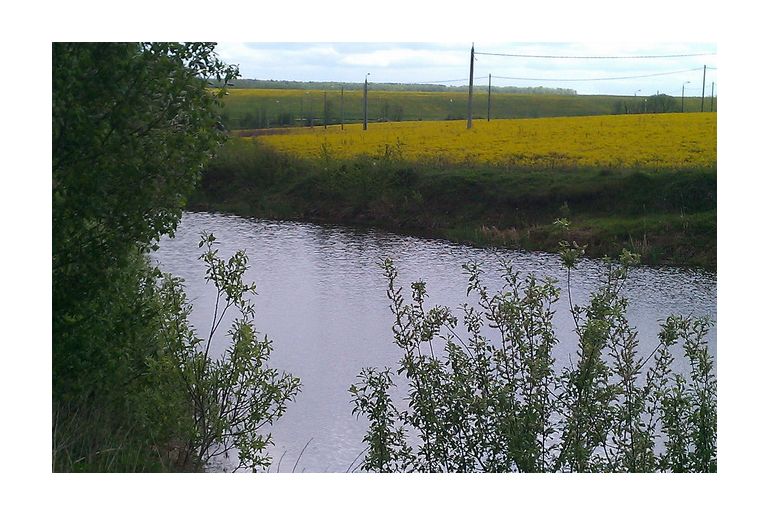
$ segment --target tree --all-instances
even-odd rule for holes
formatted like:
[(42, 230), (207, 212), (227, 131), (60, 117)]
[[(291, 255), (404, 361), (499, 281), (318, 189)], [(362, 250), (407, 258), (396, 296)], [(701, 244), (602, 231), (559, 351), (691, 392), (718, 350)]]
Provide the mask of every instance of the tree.
[(676, 99), (666, 94), (657, 94), (649, 97), (647, 104), (647, 112), (657, 113), (676, 112), (678, 111)]
[(175, 314), (166, 311), (158, 282), (160, 272), (148, 264), (146, 254), (164, 234), (173, 234), (186, 198), (192, 192), (204, 163), (225, 139), (218, 116), (223, 89), (210, 90), (208, 80), (226, 84), (237, 75), (237, 69), (218, 60), (212, 43), (99, 43), (95, 44), (57, 43), (52, 46), (52, 224), (52, 299), (53, 461), (55, 470), (133, 470), (158, 469), (152, 458), (158, 458), (173, 436), (182, 434), (191, 410), (183, 393), (165, 389), (171, 381), (151, 369), (152, 359), (163, 354), (162, 322)]
[(52, 139), (53, 145), (52, 198), (53, 220), (53, 316), (54, 394), (61, 394), (75, 386), (73, 376), (78, 376), (95, 361), (105, 358), (95, 348), (105, 307), (94, 303), (104, 293), (115, 288), (113, 278), (134, 256), (136, 250), (147, 251), (162, 235), (173, 233), (186, 198), (195, 186), (203, 164), (225, 137), (218, 127), (217, 107), (222, 91), (211, 93), (206, 84), (209, 78), (226, 82), (237, 75), (237, 69), (220, 62), (211, 43), (93, 44), (53, 44), (53, 96)]

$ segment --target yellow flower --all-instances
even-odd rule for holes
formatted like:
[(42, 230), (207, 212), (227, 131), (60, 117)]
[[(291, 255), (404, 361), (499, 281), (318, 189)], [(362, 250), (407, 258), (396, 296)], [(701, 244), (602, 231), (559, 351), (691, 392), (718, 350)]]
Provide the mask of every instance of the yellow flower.
[(659, 168), (694, 167), (716, 167), (716, 113), (670, 113), (666, 114), (620, 115), (502, 120), (476, 120), (471, 130), (466, 129), (466, 121), (434, 121), (370, 123), (366, 132), (362, 130), (361, 124), (346, 124), (344, 130), (337, 126), (292, 129), (284, 134), (264, 135), (257, 138), (277, 150), (303, 157), (318, 156), (321, 148), (329, 155), (339, 158), (348, 158), (360, 155), (382, 156), (386, 149), (398, 148), (400, 155), (406, 159), (420, 161), (426, 160), (454, 163), (468, 162), (536, 167), (589, 166)]

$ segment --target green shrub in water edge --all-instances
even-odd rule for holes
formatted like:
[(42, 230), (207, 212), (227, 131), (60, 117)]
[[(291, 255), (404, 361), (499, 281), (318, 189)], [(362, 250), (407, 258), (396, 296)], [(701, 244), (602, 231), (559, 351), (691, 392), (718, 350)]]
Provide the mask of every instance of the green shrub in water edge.
[[(412, 283), (410, 301), (396, 285), (397, 271), (391, 259), (382, 262), (392, 312), (394, 341), (403, 352), (396, 374), (406, 382), (406, 405), (402, 407), (392, 399), (394, 380), (391, 370), (364, 369), (350, 389), (354, 404), (353, 414), (368, 418), (369, 428), (363, 439), (366, 448), (360, 469), (381, 472), (716, 472), (716, 380), (713, 360), (705, 342), (710, 320), (670, 316), (661, 327), (658, 344), (650, 356), (639, 356), (637, 333), (626, 318), (627, 301), (620, 292), (631, 267), (638, 262), (638, 256), (625, 251), (617, 261), (606, 260), (606, 279), (584, 307), (569, 303), (577, 341), (577, 351), (563, 371), (554, 370), (554, 350), (558, 343), (553, 326), (554, 304), (561, 294), (554, 279), (519, 275), (510, 263), (501, 263), (505, 288), (492, 294), (482, 282), (483, 270), (476, 262), (464, 266), (468, 279), (467, 295), (475, 301), (464, 304), (459, 317), (446, 307), (425, 308), (427, 293), (425, 282)], [(583, 253), (583, 246), (564, 241), (559, 252), (569, 273)], [(682, 347), (687, 373), (675, 372), (673, 347)]]
[[(198, 244), (205, 249), (201, 257), (207, 265), (206, 278), (216, 289), (216, 302), (211, 325), (204, 339), (199, 337), (187, 321), (192, 308), (187, 301), (180, 279), (165, 275), (161, 293), (169, 315), (162, 327), (163, 338), (168, 344), (168, 353), (155, 363), (155, 368), (168, 370), (177, 383), (177, 388), (185, 393), (193, 415), (194, 424), (189, 428), (182, 462), (203, 465), (217, 458), (227, 457), (237, 448), (238, 458), (235, 469), (247, 468), (253, 471), (271, 464), (268, 448), (272, 443), (271, 436), (265, 428), (281, 417), (300, 389), (300, 379), (267, 366), (273, 344), (266, 336), (260, 338), (254, 326), (254, 306), (248, 296), (256, 293), (256, 285), (244, 283), (243, 276), (248, 269), (246, 253), (239, 251), (226, 260), (218, 256), (215, 236), (205, 233)], [(231, 343), (221, 358), (213, 357), (212, 346), (216, 333), (231, 308), (237, 312), (227, 333)]]

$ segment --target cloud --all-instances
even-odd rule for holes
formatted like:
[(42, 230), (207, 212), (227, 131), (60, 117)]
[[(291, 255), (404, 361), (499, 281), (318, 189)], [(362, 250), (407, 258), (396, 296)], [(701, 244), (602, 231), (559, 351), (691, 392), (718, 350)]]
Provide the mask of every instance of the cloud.
[(352, 53), (341, 56), (340, 63), (344, 65), (383, 67), (401, 67), (412, 68), (419, 67), (464, 66), (467, 60), (465, 56), (454, 50), (425, 50), (409, 48), (389, 48), (364, 52)]
[[(226, 62), (239, 65), (243, 78), (307, 81), (361, 81), (368, 72), (372, 82), (422, 82), (453, 81), (447, 84), (458, 85), (468, 76), (470, 43), (316, 42), (312, 43), (222, 43), (218, 48), (219, 54)], [(582, 93), (613, 93), (631, 95), (641, 89), (641, 95), (680, 90), (684, 81), (696, 82), (701, 78), (703, 65), (716, 68), (716, 56), (701, 56), (689, 58), (655, 59), (538, 59), (494, 56), (478, 54), (473, 75), (479, 77), (491, 74), (496, 85), (560, 87), (574, 89)], [(536, 55), (586, 56), (616, 56), (682, 54), (716, 52), (716, 45), (703, 43), (595, 42), (558, 43), (538, 42), (494, 42), (476, 41), (476, 52)], [(647, 78), (610, 81), (603, 78), (648, 75), (695, 69), (691, 72)], [(591, 82), (512, 80), (496, 80), (493, 76), (532, 79), (603, 79)], [(716, 81), (716, 70), (709, 69), (706, 82)]]

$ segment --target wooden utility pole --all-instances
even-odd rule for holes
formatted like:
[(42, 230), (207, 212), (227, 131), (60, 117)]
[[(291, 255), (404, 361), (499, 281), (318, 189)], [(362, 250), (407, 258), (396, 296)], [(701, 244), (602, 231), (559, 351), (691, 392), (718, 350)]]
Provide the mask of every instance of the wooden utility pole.
[(714, 82), (712, 82), (711, 87), (711, 106), (710, 111), (713, 112), (714, 110)]
[(340, 97), (340, 111), (341, 109), (340, 120), (341, 130), (344, 130), (344, 86), (341, 86)]
[(704, 65), (703, 70), (702, 94), (701, 111), (702, 113), (704, 110), (705, 91), (706, 75), (706, 65)]
[(491, 74), (490, 72), (489, 77), (488, 94), (487, 119), (488, 123), (490, 121), (491, 105)]
[(328, 128), (327, 127), (328, 117), (327, 91), (324, 91), (324, 107), (323, 111), (324, 115), (324, 129)]
[(472, 126), (472, 100), (473, 86), (474, 64), (474, 45), (472, 45), (470, 57), (470, 68), (469, 85), (468, 106), (467, 125), (467, 129), (470, 129)]
[(368, 112), (368, 101), (367, 97), (368, 89), (368, 72), (365, 79), (364, 90), (363, 100), (364, 104), (363, 123), (363, 130), (367, 130)]

